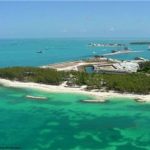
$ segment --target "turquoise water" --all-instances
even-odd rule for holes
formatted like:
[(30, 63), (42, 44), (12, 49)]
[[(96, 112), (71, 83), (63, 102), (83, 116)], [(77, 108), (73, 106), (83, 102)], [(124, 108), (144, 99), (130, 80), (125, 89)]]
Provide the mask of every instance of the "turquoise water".
[[(22, 149), (43, 150), (150, 150), (150, 104), (142, 103), (137, 103), (132, 100), (126, 99), (115, 99), (111, 100), (107, 103), (99, 104), (89, 104), (81, 103), (80, 100), (89, 99), (89, 96), (72, 94), (68, 94), (48, 93), (27, 89), (8, 88), (0, 87), (0, 136), (1, 134), (0, 142), (0, 146), (11, 147), (17, 147)], [(32, 100), (25, 97), (27, 95), (44, 96), (48, 97), (48, 100)]]
[[(150, 104), (140, 104), (128, 99), (115, 99), (111, 100), (107, 103), (101, 104), (89, 104), (81, 103), (80, 100), (89, 99), (93, 98), (84, 95), (70, 94), (49, 93), (26, 89), (9, 88), (1, 87), (0, 88), (0, 149), (13, 149), (18, 148), (28, 150), (106, 150), (150, 150)], [(108, 40), (83, 38), (57, 39), (40, 39), (0, 40), (0, 67), (15, 66), (37, 66), (64, 61), (73, 60), (84, 59), (96, 54), (103, 54), (111, 52), (114, 48), (99, 47), (93, 48), (88, 46), (89, 42), (106, 43), (123, 43), (127, 44), (134, 39), (122, 40)], [(136, 57), (142, 57), (150, 59), (150, 51), (147, 50), (148, 45), (134, 46), (136, 45), (128, 46), (133, 50), (139, 50), (144, 52), (137, 53), (125, 54), (110, 56), (114, 58), (127, 60)], [(42, 101), (27, 99), (26, 95), (44, 96), (48, 97), (48, 100)], [(36, 52), (38, 51), (43, 51), (42, 54)]]
[(94, 70), (93, 66), (87, 66), (86, 68), (85, 66), (85, 70), (84, 68), (85, 72), (89, 73), (89, 74), (94, 72)]
[[(132, 59), (136, 57), (142, 57), (150, 59), (150, 51), (146, 50), (148, 49), (148, 45), (140, 45), (142, 46), (136, 45), (129, 45), (127, 44), (133, 41), (136, 41), (136, 39), (120, 40), (122, 39), (112, 40), (114, 39), (108, 40), (109, 39), (103, 40), (100, 38), (52, 38), (50, 39), (14, 39), (12, 40), (0, 39), (0, 67), (13, 66), (37, 66), (44, 65), (52, 63), (63, 62), (61, 61), (75, 60), (87, 58), (94, 55), (99, 55), (111, 52), (111, 50), (120, 50), (121, 48), (104, 47), (100, 47), (94, 48), (87, 45), (91, 42), (102, 43), (117, 43), (126, 44), (130, 49), (135, 50), (143, 51), (144, 52), (137, 53), (123, 54), (112, 56), (110, 57), (123, 60)], [(43, 51), (43, 53), (41, 54), (36, 52)], [(144, 39), (147, 40), (149, 39)]]

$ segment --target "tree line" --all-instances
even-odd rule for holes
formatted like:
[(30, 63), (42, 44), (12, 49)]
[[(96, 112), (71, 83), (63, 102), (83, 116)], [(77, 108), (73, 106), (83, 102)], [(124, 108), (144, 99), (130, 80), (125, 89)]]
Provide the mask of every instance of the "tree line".
[(146, 94), (150, 93), (150, 76), (142, 72), (143, 73), (137, 72), (139, 73), (127, 74), (102, 74), (94, 73), (90, 74), (83, 72), (72, 71), (68, 72), (62, 72), (64, 71), (59, 72), (53, 69), (47, 69), (32, 67), (12, 67), (10, 68), (0, 68), (0, 77), (3, 78), (12, 80), (16, 80), (26, 82), (32, 82), (48, 84), (54, 85), (58, 85), (65, 81), (68, 81), (69, 86), (80, 85), (78, 86), (87, 85), (88, 90), (89, 89), (104, 89), (108, 91), (110, 90), (114, 90), (120, 92), (126, 92), (133, 93)]

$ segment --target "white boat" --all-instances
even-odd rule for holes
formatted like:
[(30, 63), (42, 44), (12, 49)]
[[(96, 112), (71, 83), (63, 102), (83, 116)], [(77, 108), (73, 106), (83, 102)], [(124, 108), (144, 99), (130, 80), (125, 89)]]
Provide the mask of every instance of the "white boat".
[(46, 100), (47, 98), (48, 97), (36, 96), (26, 95), (26, 98), (33, 99), (42, 100)]
[(107, 101), (107, 100), (102, 99), (100, 100), (81, 100), (81, 102), (88, 103), (103, 103)]

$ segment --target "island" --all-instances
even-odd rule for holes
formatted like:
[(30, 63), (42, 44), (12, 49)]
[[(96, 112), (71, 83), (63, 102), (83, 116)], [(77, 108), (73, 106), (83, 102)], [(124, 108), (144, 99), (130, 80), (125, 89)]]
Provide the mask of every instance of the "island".
[(132, 42), (129, 44), (134, 45), (149, 45), (150, 43), (150, 41), (138, 41), (136, 42)]
[[(128, 62), (121, 62), (113, 60), (109, 60), (100, 57), (97, 61), (93, 58), (95, 62), (92, 59), (80, 62), (72, 62), (71, 65), (66, 66), (61, 70), (58, 66), (60, 65), (62, 69), (62, 64), (58, 64), (53, 66), (35, 67), (20, 67), (0, 68), (0, 84), (4, 86), (14, 87), (18, 87), (33, 88), (47, 91), (52, 92), (59, 92), (76, 93), (87, 94), (95, 96), (96, 100), (92, 102), (99, 102), (97, 101), (103, 102), (111, 97), (127, 97), (132, 98), (140, 102), (150, 101), (150, 61), (140, 60), (135, 60)], [(100, 68), (98, 72), (98, 68), (92, 73), (87, 73), (83, 68), (88, 65), (95, 65)], [(114, 70), (109, 66), (113, 66), (115, 68)], [(75, 66), (78, 70), (74, 70)]]
[(96, 47), (120, 47), (125, 46), (125, 44), (115, 43), (94, 43), (92, 42), (88, 44), (89, 46)]

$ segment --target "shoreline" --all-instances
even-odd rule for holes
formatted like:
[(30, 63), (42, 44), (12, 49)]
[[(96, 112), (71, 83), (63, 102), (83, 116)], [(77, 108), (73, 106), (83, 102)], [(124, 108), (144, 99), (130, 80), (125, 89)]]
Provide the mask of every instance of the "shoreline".
[(93, 90), (89, 91), (87, 91), (81, 87), (80, 88), (70, 87), (66, 87), (63, 85), (49, 85), (37, 83), (29, 82), (11, 81), (12, 80), (4, 79), (0, 78), (0, 85), (5, 86), (3, 87), (24, 88), (29, 88), (43, 91), (47, 92), (56, 93), (72, 93), (88, 95), (94, 97), (97, 101), (102, 102), (105, 100), (112, 98), (130, 98), (138, 101), (139, 98), (139, 102), (150, 102), (150, 94), (146, 95), (134, 94), (124, 93), (120, 93), (112, 91), (106, 92), (97, 92)]

